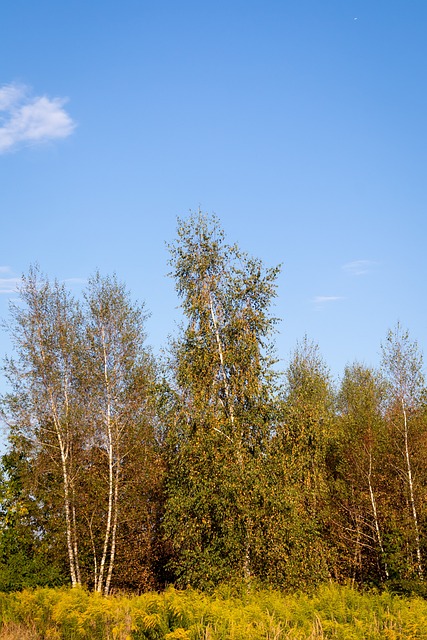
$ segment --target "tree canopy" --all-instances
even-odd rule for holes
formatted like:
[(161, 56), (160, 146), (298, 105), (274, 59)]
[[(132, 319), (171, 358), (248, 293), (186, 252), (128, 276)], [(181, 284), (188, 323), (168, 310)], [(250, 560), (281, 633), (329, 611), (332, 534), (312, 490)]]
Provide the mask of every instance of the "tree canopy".
[(137, 592), (172, 584), (210, 589), (223, 582), (258, 582), (281, 588), (300, 588), (328, 579), (423, 592), (427, 549), (427, 513), (423, 497), (427, 489), (426, 439), (427, 431), (426, 393), (421, 349), (400, 324), (386, 336), (380, 370), (356, 362), (347, 366), (340, 381), (334, 382), (317, 344), (305, 336), (295, 348), (281, 373), (274, 343), (277, 321), (273, 312), (280, 266), (267, 266), (228, 241), (218, 218), (197, 212), (178, 220), (176, 239), (169, 245), (169, 268), (182, 309), (182, 324), (159, 357), (146, 345), (146, 306), (135, 302), (118, 277), (93, 274), (79, 300), (65, 286), (33, 267), (24, 275), (6, 325), (15, 351), (3, 364), (9, 390), (1, 398), (0, 411), (9, 436), (0, 471), (0, 591), (38, 585), (81, 584), (105, 594), (118, 589)]

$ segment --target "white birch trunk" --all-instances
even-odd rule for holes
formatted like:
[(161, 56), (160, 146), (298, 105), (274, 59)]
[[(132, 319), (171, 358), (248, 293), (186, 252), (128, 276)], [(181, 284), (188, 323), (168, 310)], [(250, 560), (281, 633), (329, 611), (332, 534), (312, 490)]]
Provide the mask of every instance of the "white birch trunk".
[(96, 588), (97, 592), (102, 592), (103, 586), (104, 573), (110, 539), (112, 522), (114, 489), (114, 455), (112, 431), (111, 418), (111, 411), (110, 402), (108, 399), (106, 418), (108, 450), (108, 507), (102, 555), (99, 566), (98, 581)]
[[(225, 366), (224, 353), (213, 303), (211, 291), (209, 294), (210, 311), (217, 345), (220, 362), (220, 366), (223, 379), (228, 411), (232, 428), (232, 433), (234, 437), (235, 420), (233, 402), (230, 391)], [(246, 523), (245, 532), (246, 537), (245, 544), (245, 549), (243, 563), (243, 576), (246, 581), (249, 580), (251, 574), (250, 565), (250, 532), (252, 528), (252, 520), (248, 512), (245, 518)], [(241, 432), (239, 441), (237, 443), (237, 454), (239, 466), (243, 475), (244, 466), (241, 448), (242, 448), (243, 433)]]
[(212, 295), (209, 291), (210, 312), (213, 324), (215, 336), (217, 344), (220, 363), (221, 372), (223, 380), (225, 393), (227, 402), (227, 409), (229, 414), (232, 427), (234, 427), (234, 409), (232, 403), (225, 367), (223, 349), (220, 336), (216, 317), (213, 304)]
[(111, 581), (114, 565), (115, 556), (116, 548), (116, 536), (118, 520), (118, 508), (119, 488), (119, 484), (120, 468), (119, 461), (117, 461), (116, 468), (115, 480), (114, 495), (114, 517), (111, 538), (110, 560), (109, 565), (108, 572), (105, 585), (104, 594), (108, 595), (110, 589)]
[(389, 574), (388, 567), (387, 563), (385, 559), (385, 553), (383, 545), (382, 540), (381, 532), (378, 518), (376, 502), (372, 484), (372, 455), (369, 451), (369, 462), (368, 481), (369, 491), (375, 526), (376, 534), (382, 557), (384, 565), (384, 568), (387, 579), (389, 578)]
[(74, 587), (78, 585), (78, 579), (73, 545), (70, 502), (69, 492), (68, 473), (66, 465), (66, 458), (61, 447), (61, 457), (64, 491), (64, 505), (66, 524), (66, 533), (67, 547), (69, 559), (70, 573), (72, 585)]
[(95, 591), (97, 586), (98, 580), (98, 565), (96, 549), (92, 526), (92, 521), (93, 515), (92, 518), (88, 521), (88, 525), (91, 543), (94, 565), (94, 581)]
[(420, 539), (418, 519), (415, 501), (412, 472), (409, 449), (409, 445), (407, 415), (404, 399), (402, 399), (402, 407), (404, 422), (404, 432), (405, 452), (405, 456), (407, 471), (408, 485), (411, 509), (414, 525), (416, 544), (417, 566), (417, 571), (420, 578), (423, 579), (423, 573), (420, 543)]
[[(68, 466), (69, 458), (69, 443), (64, 441), (64, 436), (60, 420), (58, 414), (57, 407), (51, 385), (46, 378), (46, 357), (42, 338), (39, 327), (38, 332), (40, 353), (43, 366), (42, 371), (45, 386), (48, 393), (51, 411), (60, 454), (63, 485), (64, 503), (64, 507), (66, 527), (66, 538), (70, 572), (72, 587), (76, 587), (80, 582), (80, 574), (78, 568), (78, 560), (77, 549), (73, 543), (73, 532), (72, 509), (70, 497), (70, 482)], [(68, 408), (67, 379), (64, 382), (64, 395), (66, 410), (66, 414), (68, 414)], [(66, 439), (68, 441), (69, 435)]]
[[(64, 507), (66, 526), (66, 534), (67, 548), (69, 560), (70, 574), (72, 585), (75, 588), (80, 582), (80, 573), (78, 568), (79, 564), (78, 561), (77, 548), (73, 543), (73, 533), (72, 506), (70, 496), (70, 481), (68, 468), (69, 454), (69, 449), (68, 444), (64, 443), (64, 439), (59, 418), (58, 417), (56, 405), (53, 396), (52, 391), (49, 387), (49, 394), (54, 425), (60, 453), (63, 483), (64, 501)], [(42, 349), (42, 356), (44, 360), (44, 354)]]
[[(97, 580), (96, 590), (101, 593), (103, 591), (108, 595), (114, 563), (117, 520), (119, 481), (119, 461), (115, 449), (115, 444), (117, 447), (117, 436), (114, 432), (112, 417), (112, 407), (110, 383), (108, 371), (108, 363), (105, 336), (105, 332), (103, 328), (101, 333), (102, 337), (104, 365), (104, 379), (107, 397), (107, 404), (105, 420), (107, 433), (108, 453), (108, 507), (102, 555), (99, 565), (98, 582)], [(107, 558), (110, 550), (110, 560), (106, 578), (104, 585), (104, 575), (106, 570)], [(115, 463), (115, 456), (117, 459)]]

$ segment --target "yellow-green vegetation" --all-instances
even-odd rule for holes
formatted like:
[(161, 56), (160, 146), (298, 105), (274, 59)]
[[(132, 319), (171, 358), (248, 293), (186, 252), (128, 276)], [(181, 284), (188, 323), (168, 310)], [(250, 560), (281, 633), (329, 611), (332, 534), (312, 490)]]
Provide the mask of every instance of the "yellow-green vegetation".
[(93, 640), (262, 640), (335, 638), (345, 640), (371, 640), (386, 638), (390, 640), (427, 638), (427, 602), (420, 598), (403, 598), (387, 593), (362, 593), (351, 588), (325, 584), (311, 595), (302, 594), (286, 595), (276, 591), (251, 589), (238, 591), (223, 587), (210, 596), (190, 589), (181, 592), (171, 588), (162, 593), (148, 593), (133, 597), (119, 595), (107, 597), (80, 589), (55, 589), (41, 588), (9, 594), (0, 594), (1, 629), (0, 639)]

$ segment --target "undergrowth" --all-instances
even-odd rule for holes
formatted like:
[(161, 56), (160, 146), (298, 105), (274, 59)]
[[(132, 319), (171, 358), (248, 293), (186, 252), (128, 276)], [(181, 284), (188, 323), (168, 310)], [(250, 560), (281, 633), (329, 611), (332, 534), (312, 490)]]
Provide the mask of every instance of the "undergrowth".
[(348, 640), (374, 640), (378, 639), (399, 640), (427, 639), (427, 602), (417, 597), (405, 598), (387, 593), (362, 593), (351, 588), (332, 585), (323, 585), (311, 595), (301, 594), (287, 595), (271, 590), (249, 589), (231, 590), (224, 587), (209, 595), (189, 589), (181, 592), (171, 588), (162, 593), (149, 593), (133, 597), (121, 595), (105, 597), (80, 589), (53, 589), (41, 588), (9, 594), (0, 593), (0, 640), (265, 640), (314, 640), (324, 638)]

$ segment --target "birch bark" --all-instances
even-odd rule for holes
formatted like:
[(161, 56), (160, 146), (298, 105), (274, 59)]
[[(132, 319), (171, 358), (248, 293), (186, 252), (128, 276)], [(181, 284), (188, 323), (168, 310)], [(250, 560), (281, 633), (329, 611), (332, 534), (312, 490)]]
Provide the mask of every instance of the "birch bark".
[(417, 567), (417, 571), (420, 578), (423, 579), (423, 570), (421, 554), (421, 550), (420, 535), (417, 510), (415, 501), (413, 477), (412, 470), (411, 459), (409, 449), (409, 440), (408, 427), (407, 414), (404, 399), (402, 399), (402, 407), (404, 426), (405, 459), (406, 465), (408, 485), (411, 509), (414, 525), (416, 545)]
[(413, 469), (413, 462), (414, 454), (411, 445), (411, 425), (416, 426), (412, 418), (420, 411), (422, 393), (424, 389), (424, 378), (422, 369), (423, 357), (415, 341), (411, 341), (407, 330), (403, 330), (399, 322), (394, 331), (389, 331), (387, 341), (383, 347), (383, 369), (389, 383), (389, 402), (388, 406), (389, 418), (396, 436), (396, 447), (404, 461), (404, 467), (400, 471), (405, 480), (408, 499), (408, 506), (413, 525), (414, 541), (416, 561), (416, 571), (420, 580), (423, 580), (424, 574), (421, 538), (416, 497), (417, 490), (415, 485)]
[[(77, 417), (74, 382), (79, 355), (82, 319), (79, 307), (63, 287), (56, 282), (52, 284), (35, 268), (31, 268), (28, 276), (23, 277), (19, 293), (22, 304), (11, 306), (12, 321), (10, 330), (17, 354), (17, 362), (8, 361), (9, 379), (15, 390), (16, 398), (20, 400), (11, 406), (14, 425), (13, 432), (24, 434), (61, 470), (62, 504), (65, 524), (64, 529), (71, 583), (73, 587), (81, 583), (74, 485), (79, 472), (74, 458), (76, 443), (81, 437), (81, 425)], [(20, 406), (26, 407), (25, 419), (20, 414)]]
[(88, 341), (91, 346), (87, 367), (87, 376), (94, 391), (89, 401), (88, 408), (93, 426), (93, 447), (99, 453), (100, 467), (104, 474), (100, 481), (101, 498), (94, 506), (93, 520), (98, 522), (99, 537), (95, 544), (95, 563), (96, 573), (94, 581), (96, 590), (107, 595), (111, 590), (117, 553), (118, 530), (120, 526), (120, 512), (127, 509), (122, 497), (126, 488), (123, 482), (123, 466), (127, 463), (130, 453), (140, 448), (134, 440), (140, 423), (145, 420), (142, 413), (146, 398), (143, 380), (149, 380), (152, 373), (150, 361), (143, 347), (144, 336), (143, 325), (145, 318), (141, 308), (132, 305), (124, 286), (114, 278), (104, 278), (97, 274), (90, 280), (86, 299), (88, 318)]

